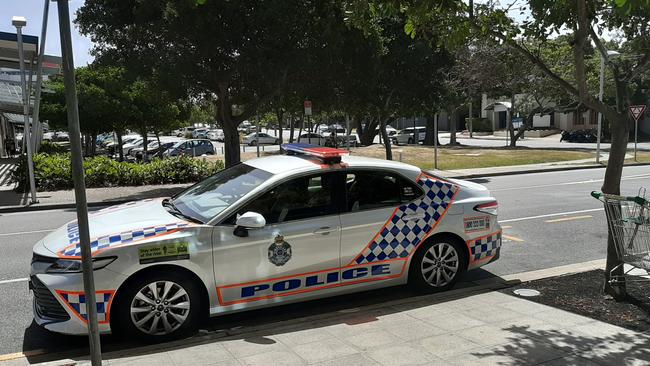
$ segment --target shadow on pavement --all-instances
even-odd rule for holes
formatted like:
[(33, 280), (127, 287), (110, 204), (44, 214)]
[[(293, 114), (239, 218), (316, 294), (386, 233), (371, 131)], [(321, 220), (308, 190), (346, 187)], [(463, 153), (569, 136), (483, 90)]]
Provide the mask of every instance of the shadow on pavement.
[[(534, 329), (534, 327), (514, 325), (501, 330), (510, 334), (504, 344), (482, 352), (475, 352), (471, 354), (481, 359), (495, 361), (509, 359), (508, 365), (522, 365), (537, 364), (541, 362), (545, 365), (622, 365), (643, 364), (647, 365), (650, 360), (650, 350), (648, 346), (650, 336), (638, 336), (633, 333), (619, 332), (612, 331), (608, 328), (598, 332), (598, 336), (581, 334), (575, 331)], [(554, 353), (558, 358), (552, 359)]]
[[(117, 338), (111, 335), (102, 335), (102, 353), (123, 351), (131, 356), (139, 356), (157, 352), (161, 350), (179, 349), (199, 343), (218, 342), (220, 338), (226, 337), (245, 340), (257, 344), (267, 344), (275, 341), (265, 337), (285, 332), (319, 328), (339, 324), (359, 324), (376, 321), (378, 316), (386, 315), (454, 300), (477, 294), (482, 291), (454, 291), (436, 294), (428, 294), (416, 293), (406, 285), (386, 288), (327, 298), (220, 316), (212, 318), (200, 330), (198, 334), (189, 339), (148, 346), (142, 343)], [(30, 363), (46, 362), (63, 359), (71, 359), (88, 357), (87, 336), (71, 336), (52, 333), (33, 323), (25, 331), (22, 349)], [(478, 269), (468, 273), (465, 279), (456, 285), (457, 290), (476, 287), (475, 279), (495, 278), (494, 286), (506, 287), (508, 284), (485, 270)], [(43, 350), (35, 355), (30, 355), (31, 350)]]

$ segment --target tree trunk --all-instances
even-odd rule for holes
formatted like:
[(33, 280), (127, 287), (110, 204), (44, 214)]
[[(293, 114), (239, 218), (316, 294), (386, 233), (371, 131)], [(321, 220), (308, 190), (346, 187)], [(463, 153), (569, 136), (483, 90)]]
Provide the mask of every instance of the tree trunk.
[(279, 131), (279, 135), (278, 144), (282, 146), (283, 140), (283, 120), (284, 112), (282, 108), (276, 108), (276, 113), (278, 124), (277, 124)]
[[(604, 193), (620, 195), (620, 184), (629, 135), (629, 118), (626, 113), (618, 113), (616, 121), (610, 121), (611, 129), (611, 147), (603, 184), (601, 189)], [(618, 256), (612, 234), (608, 229), (607, 256), (603, 289), (604, 293), (611, 295), (616, 299), (622, 299), (626, 297), (626, 287), (624, 281), (616, 285), (609, 284), (610, 276), (610, 272), (617, 266), (622, 264), (621, 260)], [(619, 276), (623, 274), (623, 269), (621, 265), (613, 274)], [(607, 217), (608, 222), (613, 218)]]
[(305, 118), (303, 113), (301, 120), (300, 121), (299, 133), (298, 134), (297, 142), (300, 143), (300, 137), (302, 134)]
[(238, 164), (241, 160), (239, 137), (237, 129), (239, 122), (234, 121), (232, 117), (232, 107), (229, 95), (228, 87), (228, 83), (224, 82), (220, 82), (218, 85), (218, 98), (217, 119), (221, 124), (224, 134), (225, 167), (230, 167)]
[(380, 128), (379, 128), (381, 136), (383, 137), (385, 150), (386, 158), (388, 160), (393, 160), (392, 152), (391, 143), (386, 130), (386, 126), (388, 122), (388, 119), (381, 119), (381, 117), (379, 117), (380, 121)]
[(450, 114), (448, 113), (449, 122), (450, 138), (449, 145), (453, 146), (458, 144), (457, 141), (456, 134), (457, 112), (458, 108), (453, 108)]
[(156, 132), (155, 135), (156, 139), (157, 139), (159, 155), (162, 155), (162, 144), (160, 140), (159, 132)]
[(290, 125), (290, 131), (289, 142), (292, 143), (294, 142), (294, 138), (295, 122), (295, 117), (293, 113), (292, 114), (291, 112), (289, 121)]
[(123, 132), (119, 131), (117, 133), (116, 131), (117, 139), (117, 145), (119, 161), (123, 161), (124, 158), (123, 153), (123, 148), (122, 133)]
[(353, 114), (353, 120), (356, 127), (356, 132), (358, 137), (360, 138), (363, 133), (363, 130), (362, 119), (359, 115), (355, 114), (354, 116)]
[(377, 133), (377, 127), (380, 122), (376, 119), (372, 118), (368, 118), (366, 126), (362, 133), (359, 136), (362, 146), (369, 146), (374, 143), (374, 139)]
[(511, 105), (510, 112), (508, 115), (508, 132), (510, 136), (510, 144), (509, 144), (512, 148), (516, 147), (516, 141), (515, 137), (514, 126), (512, 120), (515, 110), (515, 101), (514, 92), (511, 96)]
[(435, 141), (436, 136), (435, 135), (435, 130), (434, 126), (435, 122), (435, 116), (431, 117), (428, 117), (426, 123), (426, 131), (425, 138), (423, 144), (429, 146), (433, 146)]
[(96, 146), (97, 132), (94, 132), (92, 135), (91, 145), (90, 146), (91, 152), (91, 156), (95, 156), (96, 154)]

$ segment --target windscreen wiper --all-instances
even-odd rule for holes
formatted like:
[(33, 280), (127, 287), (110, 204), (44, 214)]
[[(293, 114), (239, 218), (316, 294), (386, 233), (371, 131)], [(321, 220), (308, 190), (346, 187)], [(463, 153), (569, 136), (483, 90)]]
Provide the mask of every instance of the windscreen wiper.
[(191, 216), (185, 214), (178, 209), (169, 198), (162, 201), (163, 206), (167, 208), (170, 213), (178, 217), (186, 219), (193, 222), (202, 224), (205, 223)]

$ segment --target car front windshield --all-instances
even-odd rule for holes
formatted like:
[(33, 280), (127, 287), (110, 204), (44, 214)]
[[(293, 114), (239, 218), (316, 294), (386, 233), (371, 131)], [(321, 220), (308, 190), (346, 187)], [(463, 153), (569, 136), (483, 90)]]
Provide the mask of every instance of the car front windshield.
[(272, 174), (264, 170), (252, 167), (246, 164), (239, 164), (223, 170), (188, 189), (173, 199), (173, 203), (179, 211), (186, 215), (204, 222), (208, 222), (217, 215), (257, 187), (272, 176)]

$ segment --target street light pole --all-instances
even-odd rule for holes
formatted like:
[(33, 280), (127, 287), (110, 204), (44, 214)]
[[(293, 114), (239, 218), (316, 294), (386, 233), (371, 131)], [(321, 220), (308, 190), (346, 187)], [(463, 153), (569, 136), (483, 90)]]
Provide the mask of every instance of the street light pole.
[[(603, 99), (604, 89), (604, 81), (605, 63), (605, 59), (601, 53), (600, 62), (600, 66), (599, 89), (599, 94), (598, 98), (601, 103)], [(598, 111), (597, 124), (597, 146), (596, 163), (599, 164), (600, 162), (600, 151), (602, 128), (602, 113)]]
[(18, 16), (12, 18), (12, 24), (16, 27), (17, 33), (17, 39), (19, 58), (20, 72), (23, 103), (24, 124), (23, 145), (26, 146), (28, 171), (28, 178), (30, 187), (31, 203), (37, 203), (38, 201), (36, 197), (35, 188), (34, 172), (32, 156), (31, 131), (31, 126), (29, 120), (29, 103), (30, 97), (27, 86), (26, 77), (26, 70), (24, 58), (24, 50), (22, 33), (22, 29), (26, 24), (26, 19), (23, 17), (16, 17)]
[(434, 169), (437, 170), (438, 168), (438, 118), (439, 114), (437, 112), (434, 117)]
[[(41, 37), (39, 40), (39, 50), (37, 64), (37, 76), (35, 90), (35, 96), (33, 116), (32, 119), (35, 126), (39, 127), (39, 131), (41, 131), (40, 126), (40, 106), (42, 79), (42, 67), (45, 50), (45, 46), (49, 11), (49, 4), (50, 0), (44, 0), (44, 7), (42, 25)], [(36, 151), (37, 144), (34, 145)]]
[(92, 366), (101, 366), (101, 347), (98, 326), (92, 256), (90, 244), (88, 215), (81, 144), (77, 95), (75, 81), (75, 74), (70, 25), (69, 7), (68, 0), (57, 0), (59, 25), (63, 65), (64, 85), (66, 97), (66, 104), (71, 151), (72, 169), (72, 175), (74, 183), (78, 226), (81, 251), (82, 271), (86, 304), (87, 320), (90, 353)]

